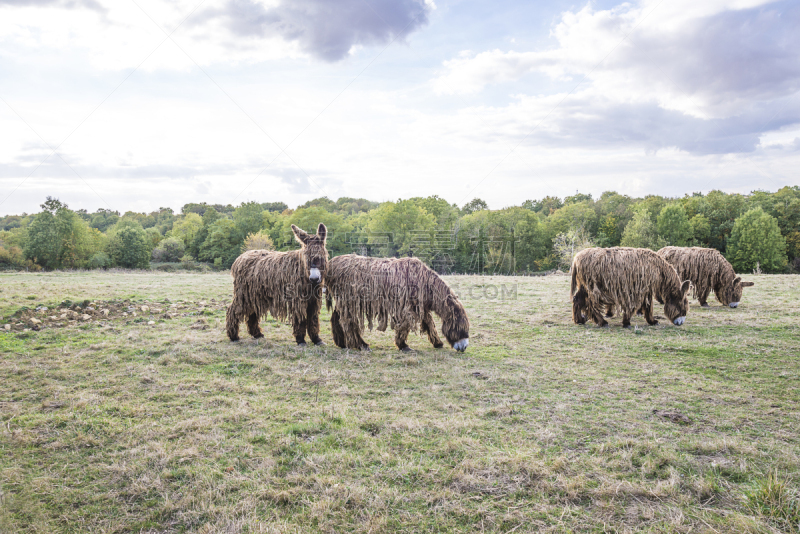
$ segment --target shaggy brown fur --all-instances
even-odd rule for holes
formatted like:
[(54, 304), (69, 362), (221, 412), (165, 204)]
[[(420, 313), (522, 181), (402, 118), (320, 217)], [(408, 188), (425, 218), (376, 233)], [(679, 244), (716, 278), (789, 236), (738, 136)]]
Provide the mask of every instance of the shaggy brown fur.
[(623, 326), (630, 327), (630, 317), (641, 308), (649, 325), (658, 324), (653, 315), (653, 294), (665, 301), (665, 315), (676, 325), (682, 324), (688, 309), (687, 293), (691, 284), (688, 280), (681, 283), (675, 269), (651, 250), (619, 247), (584, 249), (575, 256), (571, 270), (571, 296), (573, 300), (573, 322), (584, 325), (589, 315), (598, 326), (607, 326), (602, 314), (603, 309), (619, 308), (623, 314)]
[(469, 322), (463, 306), (457, 297), (440, 277), (417, 258), (372, 258), (352, 254), (333, 258), (330, 262), (326, 280), (328, 309), (335, 302), (331, 323), (334, 341), (338, 347), (356, 349), (369, 349), (368, 345), (362, 338), (365, 317), (372, 331), (373, 321), (377, 321), (377, 329), (384, 332), (388, 324), (395, 332), (395, 342), (399, 350), (411, 350), (406, 343), (409, 332), (420, 328), (436, 349), (444, 346), (438, 335), (431, 313), (437, 314), (442, 320), (442, 334), (455, 349), (463, 352), (468, 344)]
[[(318, 345), (324, 344), (319, 336), (319, 312), (322, 304), (321, 291), (327, 266), (328, 253), (325, 247), (327, 230), (324, 224), (320, 224), (316, 235), (310, 235), (292, 224), (292, 229), (302, 249), (288, 252), (280, 252), (261, 250), (248, 251), (239, 256), (230, 268), (234, 281), (234, 296), (226, 316), (226, 330), (231, 342), (239, 339), (239, 324), (246, 320), (249, 333), (256, 338), (264, 337), (259, 325), (260, 318), (269, 312), (276, 320), (282, 321), (291, 318), (295, 340), (300, 346), (305, 345), (306, 330), (312, 342)], [(318, 279), (312, 280), (312, 273)]]
[(696, 247), (679, 247), (667, 246), (658, 251), (658, 255), (664, 259), (675, 268), (680, 278), (690, 280), (694, 287), (693, 293), (703, 307), (708, 307), (707, 299), (712, 289), (717, 299), (722, 305), (736, 308), (741, 300), (743, 287), (753, 286), (753, 282), (742, 282), (741, 278), (737, 276), (731, 264), (715, 249)]

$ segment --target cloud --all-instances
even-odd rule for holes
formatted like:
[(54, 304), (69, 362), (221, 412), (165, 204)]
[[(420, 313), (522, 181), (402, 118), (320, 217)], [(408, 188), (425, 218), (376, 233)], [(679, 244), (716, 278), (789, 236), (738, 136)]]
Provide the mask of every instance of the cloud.
[(467, 52), (445, 63), (445, 72), (432, 82), (436, 93), (478, 93), (488, 84), (521, 80), (530, 73), (541, 73), (574, 88), (573, 93), (535, 97), (518, 95), (519, 103), (488, 113), (503, 116), (504, 126), (498, 123), (499, 133), (523, 124), (530, 134), (526, 142), (580, 146), (635, 145), (650, 151), (673, 147), (695, 154), (714, 154), (754, 151), (762, 134), (800, 122), (800, 31), (800, 6), (795, 2), (778, 2), (757, 6), (758, 0), (735, 2), (708, 1), (697, 7), (686, 3), (659, 11), (661, 5), (646, 1), (637, 5), (623, 4), (611, 10), (593, 11), (590, 5), (577, 12), (566, 12), (552, 33), (559, 46), (551, 50), (522, 52), (493, 50), (475, 54)]
[(288, 0), (274, 6), (268, 6), (257, 0), (229, 0), (223, 8), (209, 11), (204, 18), (222, 17), (225, 21), (228, 30), (236, 36), (261, 38), (279, 35), (288, 41), (297, 42), (304, 51), (326, 61), (336, 61), (345, 57), (354, 46), (383, 44), (404, 37), (428, 22), (428, 14), (434, 4), (415, 0)]

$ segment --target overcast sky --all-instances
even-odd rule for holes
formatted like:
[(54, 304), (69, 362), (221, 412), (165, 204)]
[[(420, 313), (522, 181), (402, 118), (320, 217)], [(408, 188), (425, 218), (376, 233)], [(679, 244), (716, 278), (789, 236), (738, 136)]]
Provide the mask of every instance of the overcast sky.
[(177, 210), (188, 201), (237, 204), (245, 200), (284, 201), (293, 207), (312, 198), (348, 196), (384, 200), (436, 194), (460, 205), (477, 196), (498, 208), (545, 196), (614, 190), (631, 195), (658, 194), (675, 196), (714, 189), (740, 193), (800, 184), (800, 3), (796, 1), (734, 0), (646, 0), (627, 2), (401, 0), (0, 0), (0, 214), (38, 211), (47, 194), (58, 197), (73, 208), (151, 211), (165, 205)]

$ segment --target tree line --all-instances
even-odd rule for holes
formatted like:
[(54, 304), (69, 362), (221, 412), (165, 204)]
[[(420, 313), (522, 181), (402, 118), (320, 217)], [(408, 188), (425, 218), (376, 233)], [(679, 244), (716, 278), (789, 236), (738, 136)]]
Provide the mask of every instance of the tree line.
[(434, 195), (380, 203), (358, 198), (317, 198), (291, 210), (284, 202), (244, 202), (238, 206), (201, 203), (185, 204), (178, 215), (166, 207), (150, 213), (73, 210), (57, 199), (48, 197), (37, 214), (10, 215), (0, 218), (0, 269), (42, 269), (147, 268), (153, 263), (207, 264), (221, 269), (228, 268), (243, 250), (260, 248), (286, 250), (295, 248), (290, 227), (294, 224), (312, 232), (321, 221), (329, 228), (328, 248), (332, 256), (354, 252), (365, 255), (418, 257), (441, 273), (524, 274), (568, 267), (575, 252), (589, 246), (628, 246), (658, 249), (666, 245), (711, 247), (723, 253), (739, 272), (781, 272), (800, 271), (800, 186), (785, 187), (775, 192), (755, 191), (747, 195), (711, 191), (671, 198), (654, 195), (638, 198), (607, 191), (597, 198), (581, 193), (561, 199), (552, 196), (493, 211), (484, 201), (477, 198), (460, 207)]

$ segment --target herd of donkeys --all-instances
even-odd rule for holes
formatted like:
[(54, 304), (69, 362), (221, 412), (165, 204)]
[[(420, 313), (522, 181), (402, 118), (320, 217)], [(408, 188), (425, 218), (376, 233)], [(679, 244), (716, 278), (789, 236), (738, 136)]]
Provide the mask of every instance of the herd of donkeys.
[[(300, 249), (287, 252), (256, 250), (244, 252), (232, 265), (234, 295), (226, 315), (226, 332), (231, 341), (238, 341), (240, 324), (246, 322), (249, 334), (256, 338), (263, 337), (259, 319), (269, 313), (278, 321), (291, 320), (296, 344), (303, 346), (307, 334), (313, 344), (321, 345), (319, 315), (323, 302), (331, 309), (331, 328), (334, 343), (341, 348), (370, 350), (363, 338), (365, 323), (384, 332), (388, 326), (395, 332), (395, 344), (401, 351), (411, 351), (406, 340), (411, 331), (422, 331), (436, 349), (444, 346), (431, 315), (436, 314), (442, 320), (442, 335), (455, 350), (463, 353), (469, 344), (469, 319), (459, 298), (436, 273), (417, 258), (374, 258), (349, 254), (328, 259), (325, 224), (320, 224), (315, 235), (291, 225)], [(691, 287), (701, 306), (708, 307), (707, 300), (712, 290), (722, 305), (737, 308), (744, 288), (753, 285), (737, 276), (729, 262), (715, 249), (669, 246), (658, 251), (621, 247), (584, 249), (575, 256), (571, 269), (571, 291), (574, 323), (583, 324), (590, 318), (599, 326), (608, 326), (605, 317), (622, 314), (623, 326), (629, 327), (632, 314), (641, 313), (650, 325), (658, 324), (653, 314), (653, 300), (663, 304), (665, 315), (675, 325), (683, 325), (688, 309), (688, 293)]]

